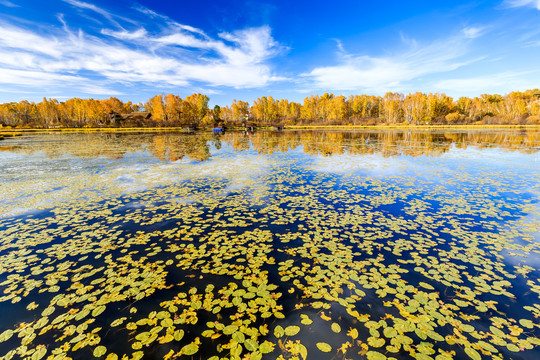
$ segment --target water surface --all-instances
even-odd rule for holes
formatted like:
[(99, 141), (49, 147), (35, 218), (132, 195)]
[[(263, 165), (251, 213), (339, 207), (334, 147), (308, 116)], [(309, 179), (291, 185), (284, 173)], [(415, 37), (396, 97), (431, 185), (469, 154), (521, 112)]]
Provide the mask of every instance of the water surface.
[(330, 359), (485, 359), (539, 359), (540, 275), (539, 217), (540, 171), (540, 133), (534, 130), (438, 131), (393, 131), (300, 131), (210, 134), (170, 132), (160, 133), (32, 134), (0, 141), (0, 355), (9, 358), (53, 359), (126, 358)]

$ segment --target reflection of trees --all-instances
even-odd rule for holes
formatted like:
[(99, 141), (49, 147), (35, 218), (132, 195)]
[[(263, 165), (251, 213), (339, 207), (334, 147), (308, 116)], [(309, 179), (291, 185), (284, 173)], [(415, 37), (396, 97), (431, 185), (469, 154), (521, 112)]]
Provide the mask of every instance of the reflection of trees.
[(23, 138), (17, 139), (17, 145), (3, 146), (9, 143), (0, 143), (0, 151), (12, 151), (31, 154), (36, 153), (42, 153), (51, 157), (55, 157), (67, 154), (71, 154), (78, 157), (90, 158), (103, 156), (111, 158), (120, 158), (129, 153), (147, 151), (159, 159), (173, 161), (187, 157), (194, 160), (201, 161), (211, 158), (208, 142), (212, 135), (202, 134), (162, 133), (67, 133), (61, 134), (55, 133), (44, 135), (29, 135), (29, 137), (36, 137), (36, 141), (28, 141)]
[(535, 130), (488, 130), (484, 131), (472, 130), (417, 131), (405, 130), (349, 131), (314, 131), (257, 132), (253, 133), (230, 132), (223, 135), (200, 133), (189, 134), (176, 132), (146, 133), (60, 133), (32, 135), (0, 142), (0, 151), (8, 151), (26, 153), (43, 153), (52, 157), (70, 154), (80, 157), (101, 157), (120, 158), (129, 153), (145, 151), (160, 159), (173, 161), (187, 157), (193, 160), (202, 161), (210, 158), (210, 144), (219, 150), (224, 142), (239, 152), (252, 148), (262, 154), (282, 152), (302, 146), (304, 152), (314, 155), (328, 155), (345, 153), (362, 154), (380, 153), (384, 156), (406, 155), (411, 156), (427, 155), (435, 157), (446, 152), (453, 146), (460, 148), (475, 146), (481, 148), (494, 147), (531, 153), (537, 151), (540, 141), (540, 132)]
[(210, 158), (210, 153), (208, 143), (209, 138), (195, 135), (165, 134), (158, 134), (151, 137), (155, 147), (150, 147), (145, 143), (148, 149), (153, 155), (162, 160), (166, 160), (175, 161), (181, 159), (186, 156), (193, 160), (202, 161)]
[(226, 133), (223, 138), (230, 146), (240, 151), (247, 149), (247, 143), (251, 142), (254, 149), (260, 153), (269, 154), (276, 152), (282, 152), (302, 145), (305, 152), (314, 155), (325, 155), (340, 154), (347, 152), (356, 154), (371, 153), (380, 153), (385, 156), (405, 155), (414, 156), (424, 155), (435, 156), (443, 154), (451, 148), (452, 144), (460, 149), (469, 146), (476, 146), (480, 148), (495, 147), (526, 152), (535, 152), (540, 142), (540, 132), (535, 130), (497, 131), (469, 131), (465, 130), (433, 131), (395, 130), (363, 131), (315, 131), (258, 132), (250, 135), (239, 133)]

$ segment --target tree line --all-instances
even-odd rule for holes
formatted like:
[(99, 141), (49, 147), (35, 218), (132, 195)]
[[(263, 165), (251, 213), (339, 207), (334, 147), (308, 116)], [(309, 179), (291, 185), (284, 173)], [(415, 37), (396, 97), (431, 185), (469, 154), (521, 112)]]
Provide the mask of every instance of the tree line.
[(288, 125), (364, 125), (485, 124), (540, 124), (540, 89), (516, 91), (503, 96), (486, 94), (474, 98), (462, 97), (455, 99), (444, 94), (415, 92), (407, 95), (389, 92), (383, 96), (365, 95), (338, 96), (328, 93), (306, 97), (302, 103), (265, 96), (256, 99), (251, 105), (247, 101), (234, 100), (230, 106), (209, 108), (209, 96), (197, 93), (184, 98), (171, 94), (153, 96), (144, 103), (135, 104), (129, 101), (125, 103), (114, 97), (102, 100), (73, 98), (63, 102), (45, 98), (39, 104), (27, 100), (0, 104), (0, 125), (16, 127), (59, 128), (63, 127), (182, 126), (194, 124), (200, 126), (212, 126), (218, 124), (238, 126), (249, 121), (262, 126), (275, 124)]

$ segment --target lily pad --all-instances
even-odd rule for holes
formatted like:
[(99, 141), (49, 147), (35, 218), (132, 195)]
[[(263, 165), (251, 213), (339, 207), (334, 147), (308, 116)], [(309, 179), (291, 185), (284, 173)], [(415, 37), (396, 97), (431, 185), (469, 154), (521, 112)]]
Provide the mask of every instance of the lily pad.
[(327, 343), (323, 342), (317, 342), (316, 345), (319, 350), (323, 352), (328, 352), (332, 351), (332, 347)]

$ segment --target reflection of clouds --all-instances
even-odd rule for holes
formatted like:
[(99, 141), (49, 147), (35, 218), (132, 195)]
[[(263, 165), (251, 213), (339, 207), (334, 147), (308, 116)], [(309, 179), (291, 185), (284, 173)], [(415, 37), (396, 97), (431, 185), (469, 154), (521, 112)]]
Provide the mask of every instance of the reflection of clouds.
[(441, 159), (448, 159), (469, 160), (487, 162), (497, 165), (506, 164), (504, 165), (510, 164), (514, 166), (519, 165), (526, 165), (533, 166), (540, 169), (540, 164), (535, 162), (535, 153), (530, 154), (517, 151), (510, 151), (507, 149), (503, 150), (499, 148), (481, 148), (473, 146), (470, 146), (465, 149), (452, 146), (448, 151), (440, 156)]
[(270, 165), (267, 157), (248, 153), (240, 153), (232, 157), (214, 157), (193, 167), (193, 173), (203, 176), (223, 177), (223, 178), (239, 180), (244, 179), (251, 179), (255, 176), (259, 176), (261, 172), (265, 172), (269, 170)]
[(19, 207), (14, 207), (4, 212), (0, 212), (0, 219), (2, 218), (6, 218), (20, 216), (27, 216), (33, 214), (39, 213), (40, 211), (33, 208)]
[(236, 192), (256, 184), (258, 188), (268, 189), (267, 185), (261, 182), (257, 183), (257, 179), (271, 171), (271, 164), (268, 156), (261, 155), (247, 152), (244, 152), (220, 157), (219, 156), (213, 157), (207, 161), (200, 163), (192, 168), (193, 175), (204, 177), (220, 178), (226, 180), (228, 184), (218, 195), (226, 195), (232, 192)]
[(178, 204), (184, 205), (188, 205), (193, 204), (197, 202), (196, 200), (185, 197), (173, 197), (168, 199), (169, 200)]
[(375, 174), (384, 175), (390, 175), (405, 169), (405, 161), (392, 157), (385, 157), (380, 154), (363, 154), (359, 155), (346, 153), (347, 154), (343, 154), (328, 156), (312, 156), (312, 162), (309, 166), (310, 169), (315, 171), (341, 174), (354, 172), (361, 170), (366, 170)]
[[(518, 188), (535, 196), (540, 196), (540, 163), (536, 161), (537, 153), (526, 153), (518, 151), (510, 151), (497, 148), (480, 148), (471, 146), (466, 149), (452, 147), (449, 152), (441, 156), (441, 161), (452, 161), (456, 164), (468, 169), (482, 170), (488, 172), (480, 175), (485, 176), (489, 176), (489, 172), (494, 171), (499, 177), (503, 176), (500, 180), (508, 183), (511, 188), (500, 190), (507, 191)], [(508, 171), (515, 172), (519, 176), (507, 174)], [(513, 181), (509, 182), (511, 176), (513, 177)]]
[[(526, 265), (532, 267), (536, 269), (540, 269), (540, 256), (536, 253), (523, 254), (522, 252), (516, 251), (502, 250), (500, 253), (504, 256), (504, 260), (508, 265), (513, 266), (522, 266)], [(523, 255), (510, 255), (511, 252), (522, 254)]]
[[(494, 172), (494, 176), (500, 177), (502, 172), (511, 169), (525, 171), (519, 179), (519, 183), (527, 183), (529, 187), (528, 191), (538, 195), (537, 187), (533, 179), (538, 177), (538, 172), (532, 172), (540, 168), (540, 164), (534, 161), (535, 155), (521, 152), (504, 150), (497, 148), (487, 148), (469, 147), (465, 149), (453, 147), (448, 152), (438, 157), (422, 156), (413, 157), (404, 155), (386, 157), (379, 153), (371, 154), (355, 154), (349, 153), (326, 156), (309, 156), (307, 168), (314, 171), (343, 175), (360, 172), (364, 172), (368, 175), (378, 177), (387, 177), (399, 175), (413, 178), (417, 180), (421, 179), (442, 185), (446, 187), (450, 185), (447, 181), (453, 182), (465, 180), (472, 183), (478, 176), (486, 176), (486, 174), (478, 175), (477, 170)], [(508, 180), (507, 175), (503, 180)]]
[[(537, 207), (532, 207), (527, 215), (519, 219), (518, 223), (511, 222), (502, 230), (512, 233), (516, 232), (523, 235), (514, 238), (512, 242), (525, 247), (529, 246), (532, 244), (537, 246), (535, 248), (537, 251), (540, 244), (540, 233), (538, 230), (538, 224), (540, 224), (540, 214)], [(540, 257), (537, 252), (531, 251), (527, 254), (522, 251), (514, 250), (505, 250), (501, 253), (505, 256), (505, 262), (513, 266), (521, 266), (526, 265), (540, 269)], [(523, 255), (510, 255), (510, 252), (512, 252)]]
[(13, 161), (19, 159), (27, 159), (28, 157), (28, 155), (18, 153), (9, 151), (0, 151), (0, 162), (3, 163), (4, 163), (5, 160)]
[(135, 181), (134, 177), (130, 175), (125, 174), (116, 178), (115, 181), (122, 184), (133, 184)]
[[(422, 170), (426, 166), (434, 166), (433, 161), (434, 158), (422, 156), (417, 157), (401, 156), (386, 157), (379, 153), (373, 154), (356, 154), (347, 153), (343, 154), (336, 154), (329, 156), (316, 155), (311, 157), (312, 161), (310, 168), (316, 171), (336, 173), (344, 173), (353, 172), (359, 170), (370, 170), (378, 174), (386, 175), (394, 173), (404, 169), (415, 170)], [(473, 146), (463, 149), (452, 146), (449, 151), (436, 158), (437, 165), (442, 167), (438, 171), (444, 171), (449, 170), (442, 168), (447, 162), (455, 160), (479, 162), (501, 166), (514, 165), (536, 168), (540, 168), (540, 164), (535, 161), (535, 154), (528, 154), (517, 151), (502, 150), (498, 148), (485, 148), (483, 149)]]
[[(269, 156), (248, 152), (234, 153), (222, 148), (221, 152), (202, 162), (194, 161), (186, 158), (166, 163), (160, 162), (139, 164), (124, 164), (117, 166), (109, 173), (101, 174), (102, 180), (106, 182), (110, 181), (111, 187), (116, 187), (125, 193), (146, 190), (152, 187), (163, 186), (180, 183), (187, 180), (199, 178), (210, 178), (224, 180), (228, 183), (223, 190), (212, 196), (224, 196), (232, 192), (239, 191), (246, 187), (255, 185), (266, 188), (265, 184), (257, 183), (257, 179), (271, 171), (271, 164)], [(187, 199), (182, 200), (175, 198), (176, 202), (191, 201)]]

